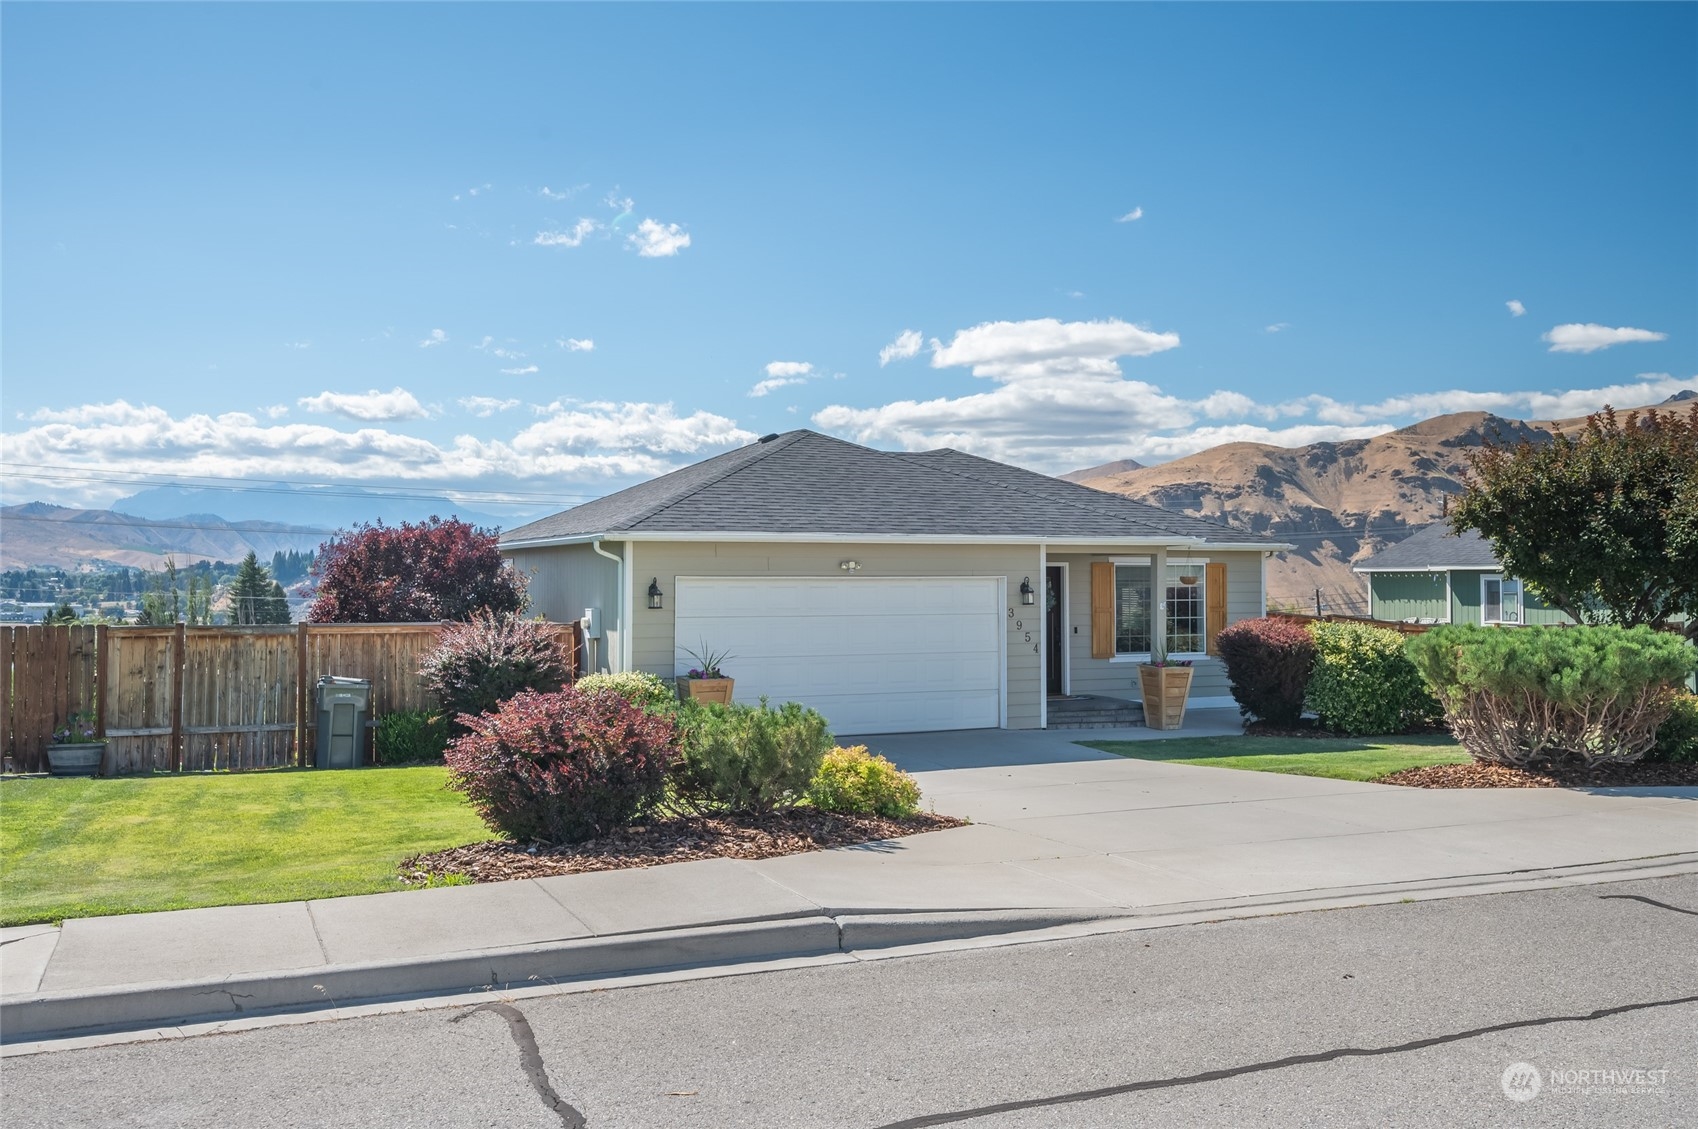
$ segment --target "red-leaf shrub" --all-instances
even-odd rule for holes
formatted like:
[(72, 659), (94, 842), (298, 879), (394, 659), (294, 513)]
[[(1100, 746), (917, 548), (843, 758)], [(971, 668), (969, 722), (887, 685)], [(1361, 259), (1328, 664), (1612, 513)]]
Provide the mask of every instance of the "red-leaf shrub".
[(1239, 621), (1217, 634), (1217, 649), (1226, 666), (1230, 689), (1243, 714), (1277, 726), (1293, 726), (1300, 720), (1316, 650), (1313, 638), (1302, 626), (1276, 617)]
[(466, 622), (445, 627), (437, 647), (423, 656), (419, 672), (429, 690), (435, 694), (457, 732), (468, 728), (462, 716), (487, 713), (524, 690), (551, 692), (561, 689), (569, 675), (569, 662), (548, 625), (511, 616), (477, 612)]
[(464, 793), (488, 826), (514, 839), (561, 843), (583, 841), (626, 824), (660, 798), (670, 766), (677, 755), (678, 734), (670, 719), (641, 710), (610, 689), (583, 693), (571, 687), (552, 693), (522, 692), (491, 713), (463, 719), (471, 731), (452, 742), (446, 755), (451, 787)]
[(359, 623), (464, 620), (477, 610), (512, 614), (522, 610), (526, 602), (524, 577), (505, 565), (497, 549), (498, 533), (479, 529), (456, 519), (445, 521), (433, 516), (428, 522), (392, 527), (379, 523), (340, 533), (320, 547), (312, 571), (317, 580), (317, 595), (307, 615), (314, 623)]

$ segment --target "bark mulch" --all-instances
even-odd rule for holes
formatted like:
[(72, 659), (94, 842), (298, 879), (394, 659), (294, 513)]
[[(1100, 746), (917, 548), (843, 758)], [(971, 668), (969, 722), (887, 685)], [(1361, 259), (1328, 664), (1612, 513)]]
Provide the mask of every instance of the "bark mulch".
[(1408, 769), (1379, 778), (1373, 782), (1424, 788), (1510, 788), (1698, 786), (1698, 764), (1641, 763), (1622, 765), (1601, 765), (1589, 769), (1577, 766), (1534, 770), (1469, 762)]
[(804, 807), (765, 814), (661, 818), (633, 825), (594, 840), (559, 847), (497, 840), (410, 857), (400, 864), (401, 878), (412, 885), (426, 885), (433, 876), (460, 875), (479, 883), (648, 866), (713, 858), (760, 859), (890, 839), (965, 825), (966, 820), (924, 812), (903, 819), (830, 813)]

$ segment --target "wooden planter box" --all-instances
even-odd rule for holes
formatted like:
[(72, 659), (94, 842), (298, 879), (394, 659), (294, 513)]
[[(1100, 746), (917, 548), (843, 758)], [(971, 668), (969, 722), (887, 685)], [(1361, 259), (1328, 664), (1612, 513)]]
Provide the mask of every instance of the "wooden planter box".
[(1144, 665), (1139, 667), (1140, 684), (1147, 727), (1160, 730), (1179, 730), (1182, 726), (1193, 675), (1193, 668), (1188, 667)]
[(697, 678), (679, 677), (677, 683), (680, 697), (705, 702), (712, 702), (730, 705), (732, 701), (734, 678)]

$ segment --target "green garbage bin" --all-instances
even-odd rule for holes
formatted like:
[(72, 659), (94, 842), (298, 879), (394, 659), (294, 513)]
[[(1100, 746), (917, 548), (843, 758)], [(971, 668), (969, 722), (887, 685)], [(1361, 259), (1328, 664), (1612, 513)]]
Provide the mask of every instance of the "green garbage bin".
[(371, 690), (371, 680), (328, 676), (323, 676), (316, 683), (318, 714), (315, 766), (320, 769), (357, 767), (364, 763), (364, 749)]

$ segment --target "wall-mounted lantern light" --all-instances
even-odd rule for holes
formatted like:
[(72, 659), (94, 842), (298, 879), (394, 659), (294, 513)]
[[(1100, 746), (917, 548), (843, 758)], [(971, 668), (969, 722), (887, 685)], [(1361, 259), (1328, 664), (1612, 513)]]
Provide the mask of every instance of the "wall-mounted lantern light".
[(648, 609), (661, 609), (663, 605), (663, 594), (658, 584), (658, 577), (652, 579), (647, 591)]
[(1020, 588), (1021, 604), (1029, 606), (1035, 604), (1035, 592), (1028, 577), (1023, 578)]

